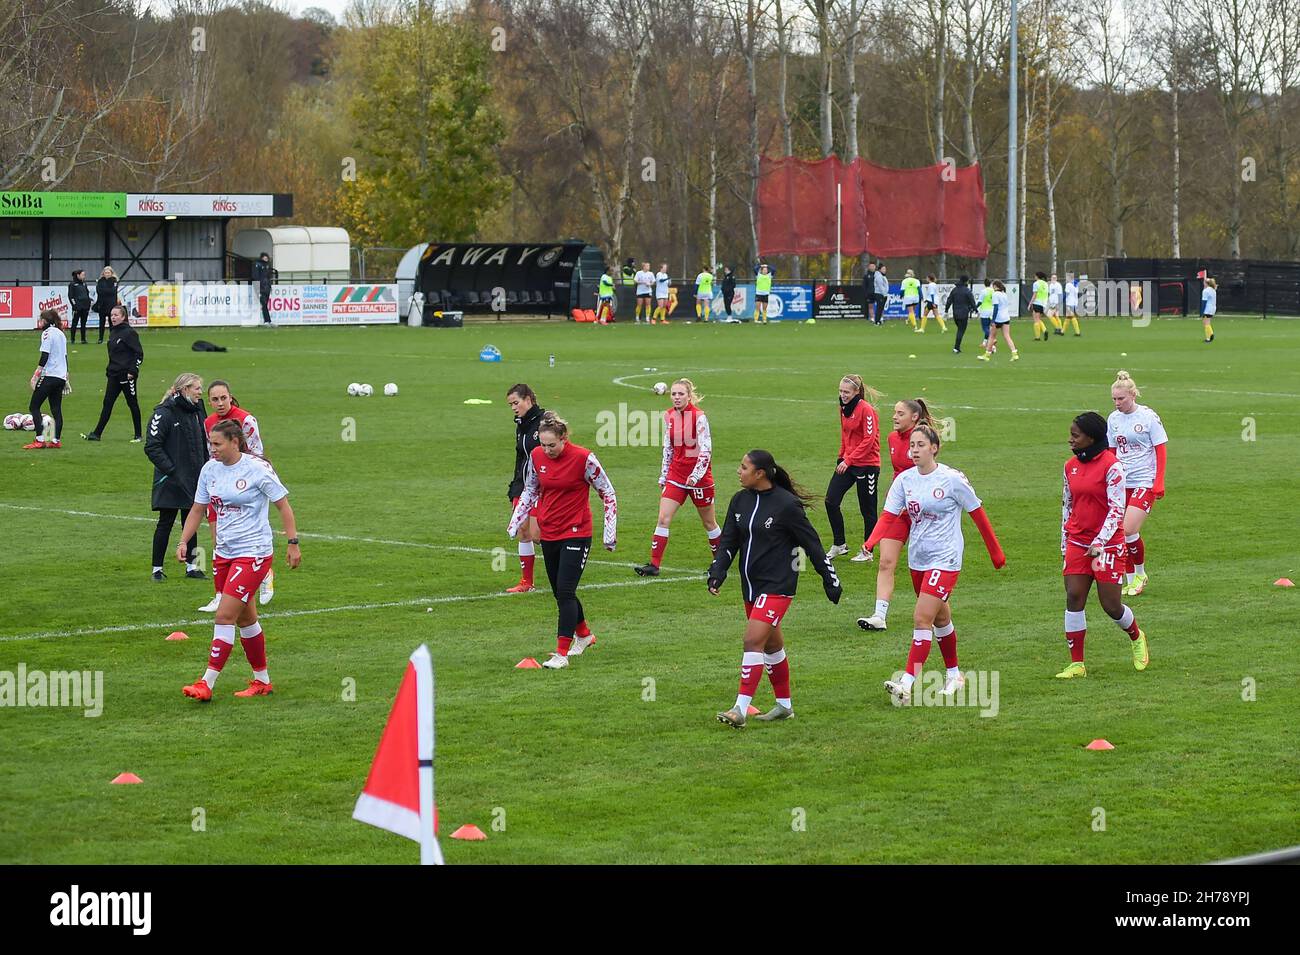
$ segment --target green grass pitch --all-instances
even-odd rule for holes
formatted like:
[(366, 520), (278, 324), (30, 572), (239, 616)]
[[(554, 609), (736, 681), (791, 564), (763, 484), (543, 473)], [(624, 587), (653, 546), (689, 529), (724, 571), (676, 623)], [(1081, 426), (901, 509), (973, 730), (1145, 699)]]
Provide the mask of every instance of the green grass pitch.
[[(0, 708), (0, 861), (26, 863), (414, 863), (414, 844), (349, 819), (408, 654), (425, 641), (437, 673), (437, 795), (448, 862), (1086, 862), (1198, 862), (1300, 843), (1296, 715), (1300, 710), (1300, 591), (1273, 587), (1278, 577), (1300, 578), (1295, 504), (1300, 492), (1300, 322), (1219, 317), (1210, 347), (1195, 320), (1088, 321), (1083, 336), (1032, 343), (1026, 322), (1015, 323), (1021, 362), (951, 354), (951, 335), (844, 323), (600, 328), (574, 325), (145, 331), (144, 413), (179, 371), (230, 379), (242, 404), (258, 416), (302, 529), (304, 566), (290, 573), (277, 538), (277, 596), (263, 613), (275, 696), (236, 701), (249, 670), (237, 646), (210, 706), (183, 699), (179, 688), (201, 675), (210, 638), (208, 581), (149, 581), (150, 470), (120, 402), (101, 445), (81, 443), (102, 399), (103, 350), (76, 345), (62, 451), (21, 452), (27, 436), (6, 432), (0, 445), (0, 671), (102, 670), (105, 702), (97, 719), (70, 708)], [(866, 635), (853, 622), (872, 602), (876, 566), (839, 562), (846, 597), (835, 608), (808, 574), (786, 623), (797, 719), (735, 732), (713, 720), (735, 697), (743, 624), (736, 576), (716, 599), (703, 586), (708, 547), (694, 513), (678, 513), (661, 580), (641, 581), (629, 568), (646, 559), (657, 506), (658, 447), (599, 445), (598, 423), (663, 409), (648, 386), (688, 374), (707, 397), (720, 501), (735, 493), (734, 465), (750, 447), (767, 447), (808, 489), (823, 492), (838, 448), (837, 379), (855, 371), (882, 392), (882, 420), (897, 399), (922, 394), (956, 427), (940, 458), (971, 477), (1010, 559), (995, 573), (968, 521), (965, 569), (952, 600), (963, 669), (999, 675), (997, 716), (969, 707), (895, 709), (880, 685), (905, 663), (912, 599), (901, 569), (888, 634)], [(1131, 603), (1150, 639), (1151, 668), (1134, 672), (1125, 636), (1090, 601), (1087, 680), (1053, 680), (1066, 661), (1059, 555), (1060, 473), (1071, 416), (1087, 408), (1106, 412), (1116, 369), (1128, 368), (1170, 432), (1168, 492), (1145, 528), (1151, 587)], [(619, 551), (594, 551), (580, 591), (599, 643), (566, 671), (514, 670), (515, 662), (553, 648), (554, 606), (548, 593), (502, 596), (517, 574), (514, 546), (504, 535), (514, 427), (503, 392), (528, 381), (605, 465), (619, 494)], [(0, 341), (0, 412), (25, 410), (37, 336), (7, 333)], [(400, 397), (348, 398), (348, 382), (399, 383)], [(452, 842), (446, 834), (470, 821), (490, 834), (484, 843)], [(196, 336), (230, 346), (227, 354), (191, 353)], [(500, 365), (476, 360), (486, 342), (504, 352)], [(136, 772), (143, 786), (109, 786), (120, 771)], [(851, 495), (844, 504), (852, 541), (860, 529)], [(1082, 749), (1097, 736), (1116, 745), (1110, 753)], [(811, 517), (830, 545), (821, 507)], [(766, 679), (755, 703), (771, 705)], [(179, 627), (191, 640), (164, 642)]]

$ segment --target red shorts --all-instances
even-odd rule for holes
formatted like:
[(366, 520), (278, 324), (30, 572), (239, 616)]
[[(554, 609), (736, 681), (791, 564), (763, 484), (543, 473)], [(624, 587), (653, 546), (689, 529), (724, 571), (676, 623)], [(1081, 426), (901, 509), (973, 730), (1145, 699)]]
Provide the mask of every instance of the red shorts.
[[(516, 497), (511, 500), (512, 513), (517, 506), (520, 498)], [(529, 510), (528, 515), (531, 517), (536, 517), (537, 513), (537, 508), (536, 505)]]
[(882, 535), (881, 540), (893, 540), (902, 543), (906, 543), (910, 533), (910, 517), (905, 513), (895, 516), (890, 528), (886, 533)]
[(746, 615), (749, 620), (758, 620), (769, 624), (774, 628), (778, 626), (790, 607), (793, 597), (789, 596), (766, 594), (759, 594), (755, 601), (744, 601)]
[(668, 482), (664, 487), (661, 497), (674, 501), (680, 505), (686, 501), (688, 494), (697, 508), (703, 508), (713, 505), (715, 498), (715, 489), (713, 484), (684, 488)]
[(1107, 546), (1097, 559), (1088, 556), (1088, 548), (1067, 540), (1063, 568), (1063, 575), (1078, 575), (1091, 576), (1098, 582), (1120, 584), (1129, 568), (1126, 547), (1123, 542)]
[(911, 573), (914, 590), (918, 596), (922, 594), (929, 594), (947, 602), (958, 578), (960, 571), (952, 571), (935, 569), (919, 571), (913, 569)]
[(1156, 500), (1153, 488), (1127, 488), (1126, 493), (1126, 507), (1136, 507), (1150, 514)]
[(256, 593), (264, 578), (270, 573), (273, 560), (272, 554), (262, 557), (223, 558), (219, 556), (214, 556), (213, 565), (214, 578), (217, 592), (230, 595), (246, 603), (252, 595)]

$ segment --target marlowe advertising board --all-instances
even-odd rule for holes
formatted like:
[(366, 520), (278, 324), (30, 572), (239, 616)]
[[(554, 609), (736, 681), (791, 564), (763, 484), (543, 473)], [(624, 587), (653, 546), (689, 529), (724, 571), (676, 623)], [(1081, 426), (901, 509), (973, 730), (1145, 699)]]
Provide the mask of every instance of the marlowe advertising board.
[[(250, 326), (262, 323), (261, 307), (255, 287), (248, 284), (188, 283), (181, 285), (120, 285), (119, 298), (127, 306), (130, 323), (136, 327), (217, 326)], [(396, 284), (369, 284), (361, 285), (274, 285), (268, 303), (272, 321), (278, 324), (395, 324), (399, 321)], [(70, 317), (66, 286), (0, 287), (0, 331), (33, 331), (41, 309), (50, 308), (57, 310), (65, 325)], [(93, 311), (88, 323), (93, 329), (99, 320)]]

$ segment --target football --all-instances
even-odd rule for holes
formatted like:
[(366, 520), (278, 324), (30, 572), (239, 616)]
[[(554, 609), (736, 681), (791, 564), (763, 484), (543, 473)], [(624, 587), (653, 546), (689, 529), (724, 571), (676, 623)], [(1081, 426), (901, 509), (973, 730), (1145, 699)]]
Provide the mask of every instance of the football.
[(667, 393), (668, 389), (668, 385), (664, 382), (658, 382), (653, 386), (653, 390), (656, 395), (663, 395)]
[(42, 435), (48, 434), (53, 438), (53, 431), (55, 423), (53, 418), (48, 414), (43, 414), (42, 419), (42, 427), (41, 431)]
[(389, 382), (384, 387), (384, 392), (385, 396), (396, 396), (398, 393), (398, 387), (396, 383)]
[(3, 422), (5, 430), (19, 430), (22, 426), (22, 415), (17, 413), (6, 415)]
[(359, 396), (361, 393), (361, 385), (358, 383), (350, 383), (347, 387), (347, 394), (350, 396)]
[(25, 430), (35, 430), (33, 416), (30, 414), (23, 414), (21, 421), (21, 427)]
[(362, 396), (372, 396), (374, 392), (373, 386), (367, 383), (364, 383), (359, 386), (360, 389), (359, 394)]

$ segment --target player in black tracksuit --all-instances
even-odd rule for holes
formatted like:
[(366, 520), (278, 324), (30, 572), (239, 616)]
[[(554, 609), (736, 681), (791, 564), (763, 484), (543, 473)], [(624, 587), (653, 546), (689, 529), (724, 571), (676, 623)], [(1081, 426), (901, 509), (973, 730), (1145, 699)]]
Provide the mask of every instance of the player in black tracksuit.
[[(516, 431), (516, 459), (513, 477), (508, 489), (512, 510), (523, 492), (533, 450), (540, 445), (538, 430), (544, 411), (537, 403), (537, 396), (528, 384), (518, 383), (507, 392), (507, 399), (515, 413)], [(531, 515), (518, 532), (518, 552), (521, 569), (521, 580), (514, 586), (506, 590), (512, 593), (534, 591), (535, 542), (540, 539), (536, 518)]]
[(107, 382), (100, 418), (93, 430), (81, 436), (86, 440), (99, 441), (119, 395), (124, 395), (131, 413), (133, 425), (133, 443), (142, 441), (141, 414), (137, 396), (138, 374), (144, 359), (144, 351), (137, 333), (127, 319), (125, 306), (113, 306), (110, 316), (111, 326), (107, 345), (108, 361), (106, 370)]
[(945, 307), (945, 311), (952, 311), (957, 329), (955, 345), (953, 349), (953, 353), (961, 353), (960, 345), (965, 332), (970, 315), (977, 312), (977, 303), (970, 288), (969, 277), (963, 274), (959, 279), (957, 284), (949, 294)]
[(843, 589), (805, 510), (811, 497), (792, 484), (789, 474), (765, 450), (753, 450), (743, 458), (737, 473), (743, 488), (730, 501), (716, 556), (708, 572), (708, 591), (717, 596), (734, 559), (738, 564), (748, 625), (745, 630), (739, 695), (733, 709), (717, 714), (718, 721), (736, 728), (744, 728), (748, 707), (766, 666), (776, 699), (776, 707), (756, 719), (770, 721), (791, 718), (790, 676), (780, 624), (796, 592), (800, 560), (796, 550), (801, 547), (814, 570), (822, 577), (826, 596), (838, 604)]

